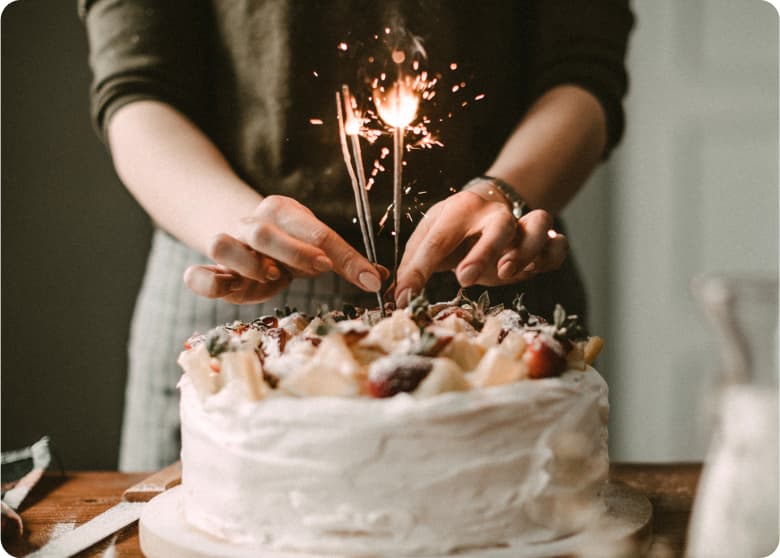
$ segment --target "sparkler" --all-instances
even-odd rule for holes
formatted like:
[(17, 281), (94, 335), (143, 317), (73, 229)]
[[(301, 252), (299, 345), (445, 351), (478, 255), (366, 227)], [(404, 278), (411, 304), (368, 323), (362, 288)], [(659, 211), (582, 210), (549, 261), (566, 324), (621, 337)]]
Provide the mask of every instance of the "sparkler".
[[(345, 84), (342, 88), (342, 93), (336, 91), (337, 116), (342, 152), (354, 193), (356, 209), (366, 252), (367, 259), (373, 264), (378, 263), (376, 253), (373, 225), (365, 184), (365, 177), (359, 141), (359, 134), (362, 121), (360, 117), (355, 115), (348, 87)], [(384, 316), (384, 306), (381, 293), (377, 291), (376, 295), (381, 315)], [(350, 136), (354, 160), (354, 168), (347, 141), (347, 136)], [(345, 120), (344, 111), (347, 115)]]
[(362, 122), (361, 114), (355, 112), (355, 107), (347, 85), (342, 85), (342, 94), (346, 115), (346, 119), (344, 125), (345, 131), (350, 140), (352, 149), (361, 201), (361, 207), (357, 209), (363, 212), (368, 235), (368, 243), (370, 247), (369, 260), (373, 263), (378, 263), (375, 244), (372, 217), (368, 200), (366, 179), (360, 143), (360, 133)]
[(380, 118), (393, 129), (393, 207), (394, 229), (394, 277), (397, 277), (402, 207), (401, 208), (402, 188), (402, 176), (404, 141), (404, 133), (407, 126), (416, 118), (419, 102), (419, 98), (409, 80), (401, 78), (386, 91), (375, 90), (373, 94), (375, 104)]
[[(369, 109), (359, 110), (346, 84), (336, 94), (338, 126), (342, 152), (354, 193), (356, 208), (368, 260), (378, 264), (372, 219), (367, 192), (375, 182), (378, 173), (386, 171), (381, 162), (392, 150), (383, 147), (379, 158), (374, 161), (368, 182), (363, 164), (360, 141), (361, 136), (373, 144), (384, 131), (390, 129), (393, 139), (393, 201), (379, 223), (381, 231), (392, 207), (394, 228), (394, 280), (397, 280), (400, 248), (400, 234), (402, 214), (404, 150), (427, 149), (444, 146), (430, 129), (432, 119), (424, 114), (418, 120), (418, 110), (422, 101), (431, 102), (436, 95), (435, 87), (442, 77), (441, 73), (431, 74), (421, 66), (419, 57), (426, 58), (426, 53), (418, 39), (411, 35), (405, 36), (406, 46), (395, 45), (391, 51), (390, 61), (397, 67), (396, 81), (389, 86), (387, 80), (392, 78), (385, 69), (369, 82), (376, 113)], [(466, 82), (460, 80), (450, 88), (453, 93), (465, 94)], [(415, 195), (412, 208), (422, 213), (420, 201)], [(380, 121), (385, 125), (380, 129), (364, 124)], [(342, 51), (347, 51), (349, 46), (343, 42), (336, 47)], [(473, 97), (473, 101), (481, 101), (485, 96), (483, 92)], [(313, 125), (322, 124), (321, 118), (314, 118), (309, 121)], [(453, 61), (448, 68), (454, 72), (459, 68)], [(377, 293), (380, 309), (384, 312), (381, 295)], [(368, 56), (368, 63), (373, 65), (376, 60), (374, 56)], [(383, 35), (391, 35), (391, 30), (388, 26)], [(405, 146), (407, 131), (412, 137)], [(374, 34), (374, 40), (380, 40), (379, 34)], [(460, 106), (466, 107), (469, 102), (463, 101)], [(453, 118), (451, 111), (446, 118)], [(443, 116), (437, 122), (444, 122)], [(412, 221), (411, 213), (406, 214)]]

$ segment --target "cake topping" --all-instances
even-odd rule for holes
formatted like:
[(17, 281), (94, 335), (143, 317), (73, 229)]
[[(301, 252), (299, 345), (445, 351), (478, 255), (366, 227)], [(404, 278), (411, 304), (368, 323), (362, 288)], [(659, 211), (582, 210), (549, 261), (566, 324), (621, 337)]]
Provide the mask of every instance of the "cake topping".
[[(319, 310), (313, 318), (288, 307), (248, 323), (238, 321), (215, 328), (204, 335), (195, 334), (187, 340), (179, 362), (205, 400), (231, 382), (241, 382), (248, 401), (271, 396), (367, 396), (383, 398), (406, 392), (418, 397), (429, 397), (442, 392), (502, 385), (523, 380), (557, 377), (567, 370), (585, 370), (601, 349), (603, 342), (599, 337), (589, 337), (576, 315), (568, 315), (560, 305), (555, 308), (553, 324), (530, 313), (519, 295), (510, 309), (500, 305), (491, 306), (486, 292), (474, 301), (462, 292), (450, 302), (431, 304), (422, 294), (411, 301), (406, 310), (387, 308), (387, 315), (346, 304), (338, 311)], [(235, 352), (246, 356), (232, 357)]]

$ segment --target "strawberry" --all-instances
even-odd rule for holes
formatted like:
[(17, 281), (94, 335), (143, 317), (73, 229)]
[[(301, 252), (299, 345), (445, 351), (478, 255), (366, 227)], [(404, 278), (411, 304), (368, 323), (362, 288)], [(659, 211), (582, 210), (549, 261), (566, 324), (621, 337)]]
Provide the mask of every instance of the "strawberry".
[(565, 353), (560, 343), (548, 335), (542, 334), (536, 334), (528, 344), (523, 352), (522, 359), (526, 366), (528, 371), (528, 377), (534, 379), (559, 376), (567, 369), (567, 362)]
[(401, 392), (413, 392), (432, 369), (432, 362), (430, 358), (413, 355), (400, 356), (380, 358), (371, 365), (368, 372), (367, 391), (373, 398), (382, 398), (391, 397)]
[(266, 330), (266, 337), (276, 342), (277, 344), (279, 354), (285, 353), (284, 352), (289, 335), (287, 331), (281, 328), (276, 327)]

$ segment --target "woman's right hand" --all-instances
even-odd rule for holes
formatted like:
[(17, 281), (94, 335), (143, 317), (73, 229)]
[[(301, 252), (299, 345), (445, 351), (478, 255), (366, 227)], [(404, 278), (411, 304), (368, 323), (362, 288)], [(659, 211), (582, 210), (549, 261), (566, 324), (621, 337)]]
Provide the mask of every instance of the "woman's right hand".
[(214, 238), (207, 254), (217, 265), (192, 266), (185, 271), (184, 280), (188, 287), (201, 296), (223, 299), (233, 303), (256, 303), (269, 299), (288, 286), (293, 277), (309, 277), (332, 271), (365, 291), (374, 292), (381, 290), (383, 276), (390, 275), (386, 269), (372, 264), (334, 231), (322, 222), (307, 208), (295, 200), (286, 196), (270, 195), (261, 201), (251, 215), (241, 220), (236, 235), (220, 234)]

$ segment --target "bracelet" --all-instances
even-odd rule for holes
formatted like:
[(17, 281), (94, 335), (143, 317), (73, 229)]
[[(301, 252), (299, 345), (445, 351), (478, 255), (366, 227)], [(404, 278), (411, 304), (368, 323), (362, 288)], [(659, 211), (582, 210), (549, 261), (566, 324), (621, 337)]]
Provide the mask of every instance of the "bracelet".
[[(518, 220), (529, 211), (527, 204), (511, 185), (499, 178), (486, 175), (482, 175), (472, 179), (461, 188), (461, 191), (472, 191), (487, 200), (492, 201), (502, 201), (511, 206), (512, 215)], [(491, 188), (486, 191), (478, 191), (476, 187), (485, 183), (489, 184)], [(497, 195), (502, 199), (496, 200)]]

